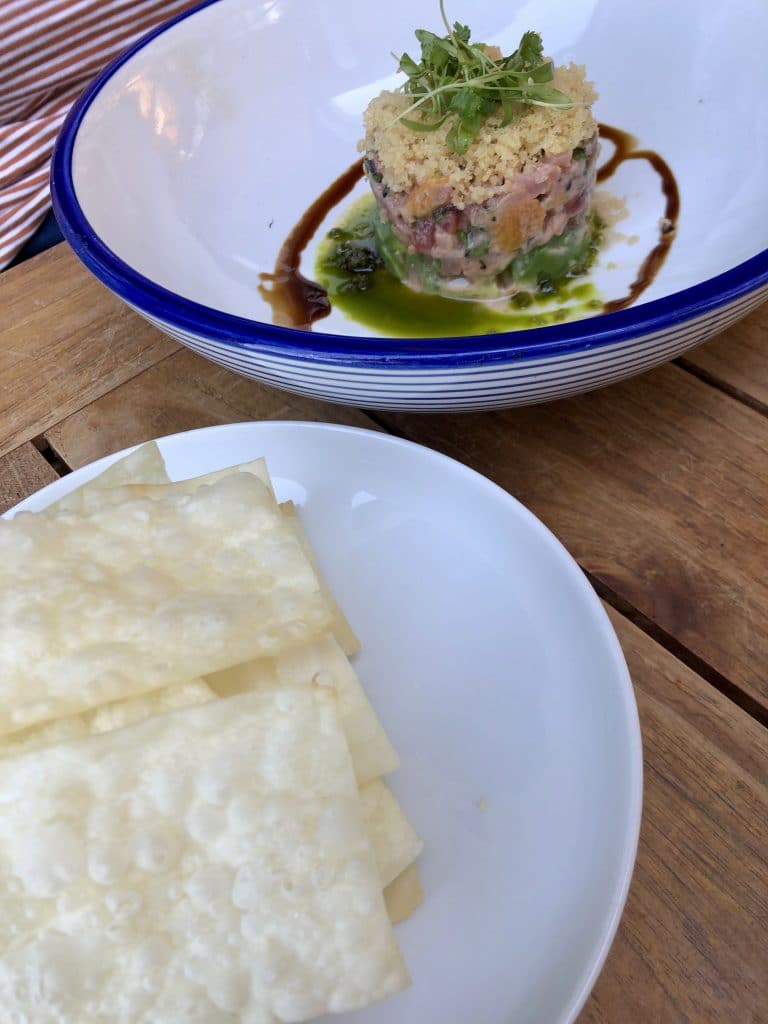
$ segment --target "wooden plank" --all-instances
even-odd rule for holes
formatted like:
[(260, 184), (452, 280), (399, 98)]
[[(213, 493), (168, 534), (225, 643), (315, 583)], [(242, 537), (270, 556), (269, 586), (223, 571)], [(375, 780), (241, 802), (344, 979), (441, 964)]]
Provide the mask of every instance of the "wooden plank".
[(24, 498), (57, 479), (58, 475), (35, 447), (29, 442), (0, 458), (0, 514), (12, 507)]
[(768, 732), (631, 624), (609, 610), (625, 651), (635, 685), (644, 739), (645, 767), (644, 819), (635, 873), (619, 933), (593, 993), (578, 1024), (764, 1024), (768, 1019), (768, 832)]
[(708, 376), (714, 383), (721, 383), (752, 400), (768, 407), (768, 306), (764, 305), (728, 330), (711, 341), (685, 354), (683, 362)]
[(494, 479), (529, 507), (555, 531), (584, 568), (755, 699), (768, 705), (768, 579), (759, 562), (768, 547), (768, 419), (672, 364), (637, 378), (590, 394), (544, 406), (462, 416), (386, 414), (381, 421), (410, 438), (446, 452)]
[(46, 431), (47, 441), (69, 466), (77, 468), (105, 454), (155, 437), (214, 424), (261, 419), (294, 419), (335, 422), (377, 429), (371, 420), (357, 410), (307, 399), (261, 385), (208, 361), (188, 350), (183, 349)]
[(0, 440), (0, 456), (24, 441), (40, 435), (46, 428), (176, 350), (177, 346), (118, 300), (81, 265), (67, 245), (62, 244), (0, 275), (0, 421), (3, 425)]

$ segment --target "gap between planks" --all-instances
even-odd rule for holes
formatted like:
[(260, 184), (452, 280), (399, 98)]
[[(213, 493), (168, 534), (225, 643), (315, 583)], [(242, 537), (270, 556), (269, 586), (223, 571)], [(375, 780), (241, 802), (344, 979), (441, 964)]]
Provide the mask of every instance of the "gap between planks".
[(50, 444), (45, 436), (41, 435), (31, 439), (31, 442), (40, 454), (50, 466), (59, 478), (69, 475), (72, 471), (72, 467), (70, 467), (60, 455)]
[(721, 392), (730, 398), (739, 402), (761, 415), (768, 416), (768, 406), (761, 401), (705, 369), (691, 362), (683, 356), (671, 361), (675, 366), (706, 384)]
[(595, 576), (580, 566), (590, 584), (601, 599), (638, 628), (675, 658), (683, 663), (762, 726), (768, 729), (768, 709), (762, 705), (668, 633)]

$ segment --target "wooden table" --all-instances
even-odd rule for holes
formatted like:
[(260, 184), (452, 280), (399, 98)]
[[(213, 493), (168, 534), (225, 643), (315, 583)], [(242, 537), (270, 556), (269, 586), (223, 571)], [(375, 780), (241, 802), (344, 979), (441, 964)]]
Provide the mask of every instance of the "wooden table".
[(689, 356), (628, 382), (592, 394), (539, 407), (463, 416), (367, 413), (307, 400), (260, 386), (181, 349), (126, 308), (84, 270), (66, 246), (61, 245), (0, 276), (0, 511), (59, 476), (107, 453), (155, 436), (210, 424), (255, 419), (301, 419), (349, 423), (396, 433), (452, 455), (498, 482), (532, 509), (565, 543), (604, 600), (628, 659), (641, 716), (645, 755), (645, 807), (637, 866), (620, 932), (579, 1024), (759, 1024), (768, 1018), (768, 306)]

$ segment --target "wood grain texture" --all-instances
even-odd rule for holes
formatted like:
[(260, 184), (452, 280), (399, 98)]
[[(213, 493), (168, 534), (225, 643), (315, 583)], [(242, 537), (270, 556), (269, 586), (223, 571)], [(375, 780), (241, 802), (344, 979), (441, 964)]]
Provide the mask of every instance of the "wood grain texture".
[(34, 446), (28, 442), (0, 458), (0, 515), (29, 495), (59, 478), (57, 474)]
[(644, 816), (635, 874), (617, 938), (593, 993), (579, 1019), (579, 1024), (760, 1024), (768, 1021), (768, 761), (768, 732), (625, 619), (608, 610), (621, 641), (635, 685), (643, 733), (645, 761)]
[(258, 384), (183, 349), (46, 431), (46, 439), (67, 465), (77, 468), (103, 455), (155, 437), (214, 424), (262, 419), (294, 419), (342, 423), (377, 429), (370, 419), (358, 411), (307, 399)]
[(768, 408), (768, 305), (764, 305), (743, 320), (711, 341), (687, 353), (682, 362), (703, 373), (715, 383), (723, 384), (737, 393)]
[(46, 428), (176, 350), (177, 346), (119, 301), (80, 264), (68, 246), (62, 244), (0, 275), (0, 455), (43, 432)]
[(562, 540), (582, 566), (656, 624), (762, 704), (768, 704), (768, 583), (764, 569), (768, 538), (768, 419), (674, 365), (666, 365), (646, 375), (590, 394), (546, 405), (482, 414), (419, 416), (385, 413), (380, 421), (410, 438), (446, 452), (494, 479), (532, 509)]

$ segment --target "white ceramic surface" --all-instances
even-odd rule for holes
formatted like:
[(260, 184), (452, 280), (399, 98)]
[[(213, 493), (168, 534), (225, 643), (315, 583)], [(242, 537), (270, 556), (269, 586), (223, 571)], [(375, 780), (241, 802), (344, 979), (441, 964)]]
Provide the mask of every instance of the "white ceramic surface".
[[(224, 0), (183, 21), (123, 65), (91, 105), (74, 148), (72, 173), (85, 216), (105, 243), (132, 266), (175, 293), (230, 313), (268, 322), (272, 313), (255, 288), (259, 272), (272, 270), (278, 247), (307, 205), (355, 159), (365, 105), (383, 87), (398, 84), (390, 51), (415, 50), (414, 27), (440, 28), (437, 0), (394, 0), (377, 6), (345, 0), (313, 5), (299, 0)], [(640, 301), (668, 295), (723, 272), (763, 250), (768, 242), (768, 105), (734, 100), (758, 92), (757, 49), (768, 32), (768, 9), (762, 0), (742, 0), (729, 10), (692, 0), (650, 0), (642, 4), (621, 0), (543, 0), (508, 6), (492, 0), (451, 0), (449, 15), (470, 22), (477, 37), (513, 50), (523, 30), (537, 27), (555, 60), (584, 62), (600, 93), (595, 116), (636, 135), (642, 145), (660, 152), (675, 172), (682, 198), (679, 232), (664, 269)], [(616, 243), (606, 250), (596, 277), (607, 300), (621, 296), (654, 240), (663, 205), (657, 177), (641, 162), (628, 163), (609, 188), (626, 199), (631, 216), (619, 229), (642, 240), (636, 246)], [(337, 313), (315, 325), (316, 332), (373, 333)]]
[[(420, 864), (425, 904), (397, 930), (414, 979), (410, 990), (365, 1012), (344, 1017), (352, 1024), (427, 1024), (564, 1024), (573, 1020), (596, 978), (618, 923), (633, 866), (641, 811), (642, 761), (636, 706), (621, 650), (603, 609), (575, 562), (536, 518), (505, 492), (461, 464), (418, 446), (376, 433), (318, 424), (266, 422), (208, 428), (160, 440), (171, 476), (179, 479), (266, 454), (279, 498), (295, 501), (329, 582), (363, 642), (357, 668), (404, 762), (391, 784), (426, 843)], [(38, 510), (96, 473), (114, 456), (61, 479), (17, 507)]]

